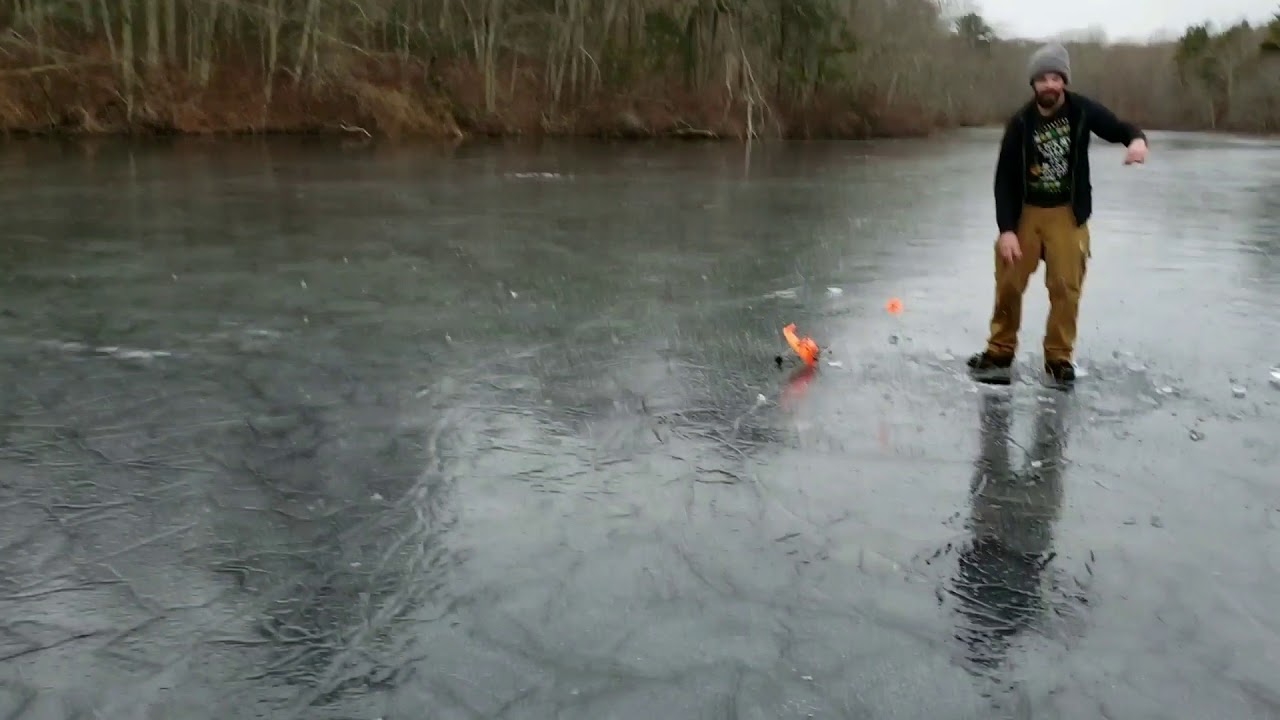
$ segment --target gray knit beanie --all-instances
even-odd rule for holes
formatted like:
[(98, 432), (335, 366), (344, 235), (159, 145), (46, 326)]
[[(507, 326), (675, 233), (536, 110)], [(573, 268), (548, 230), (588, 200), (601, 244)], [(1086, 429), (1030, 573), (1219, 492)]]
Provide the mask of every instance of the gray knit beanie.
[(1032, 82), (1043, 73), (1054, 72), (1061, 74), (1066, 81), (1070, 81), (1070, 61), (1068, 52), (1061, 44), (1051, 43), (1041, 47), (1032, 54), (1028, 64), (1029, 77)]

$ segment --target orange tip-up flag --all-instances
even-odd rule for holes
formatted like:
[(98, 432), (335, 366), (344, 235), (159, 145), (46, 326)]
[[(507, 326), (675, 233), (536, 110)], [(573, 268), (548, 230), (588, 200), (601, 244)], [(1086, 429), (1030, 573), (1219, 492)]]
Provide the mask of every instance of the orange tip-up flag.
[(816, 343), (808, 336), (801, 338), (796, 335), (796, 326), (793, 322), (782, 329), (783, 335), (792, 349), (806, 364), (812, 366), (816, 364), (820, 351)]

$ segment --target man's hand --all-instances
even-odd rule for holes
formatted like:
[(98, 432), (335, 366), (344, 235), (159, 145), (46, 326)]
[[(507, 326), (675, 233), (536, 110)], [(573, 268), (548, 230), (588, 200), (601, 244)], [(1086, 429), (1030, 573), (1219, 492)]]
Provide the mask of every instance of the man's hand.
[(1007, 264), (1011, 264), (1016, 261), (1021, 259), (1022, 255), (1018, 238), (1015, 232), (1005, 232), (1000, 235), (997, 242), (997, 249), (1000, 256)]
[(1125, 166), (1136, 163), (1144, 163), (1148, 152), (1147, 145), (1144, 139), (1138, 138), (1128, 145), (1124, 161)]

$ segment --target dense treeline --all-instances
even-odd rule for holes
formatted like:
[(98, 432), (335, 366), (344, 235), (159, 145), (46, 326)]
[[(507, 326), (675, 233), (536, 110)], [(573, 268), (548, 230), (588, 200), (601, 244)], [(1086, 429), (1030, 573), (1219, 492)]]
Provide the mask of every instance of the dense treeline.
[[(548, 133), (719, 136), (856, 136), (914, 134), (944, 125), (997, 123), (1028, 95), (1024, 66), (1031, 44), (999, 39), (979, 14), (949, 13), (945, 0), (0, 0), (0, 127), (30, 131), (290, 131), (338, 129), (359, 133)], [(1190, 28), (1178, 42), (1140, 46), (1072, 42), (1074, 84), (1148, 127), (1225, 129), (1265, 132), (1280, 131), (1280, 13), (1268, 27)]]
[[(1088, 38), (1064, 43), (1071, 52), (1075, 87), (1103, 101), (1122, 114), (1150, 128), (1225, 130), (1264, 133), (1280, 132), (1280, 11), (1265, 26), (1253, 27), (1243, 22), (1217, 31), (1204, 24), (1188, 28), (1177, 41), (1146, 44), (1109, 44)], [(1033, 48), (1030, 44), (999, 42), (979, 16), (969, 14), (955, 24), (970, 46), (987, 50), (989, 60), (966, 65), (973, 91), (960, 115), (963, 120), (981, 120), (992, 108), (992, 88), (1015, 92), (994, 104), (995, 108), (1015, 101), (1027, 87), (1020, 62)]]

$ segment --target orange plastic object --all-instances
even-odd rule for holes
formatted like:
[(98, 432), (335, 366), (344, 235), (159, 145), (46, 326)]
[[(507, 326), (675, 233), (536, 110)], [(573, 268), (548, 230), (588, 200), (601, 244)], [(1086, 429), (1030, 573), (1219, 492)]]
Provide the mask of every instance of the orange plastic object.
[(796, 333), (796, 326), (793, 322), (782, 329), (783, 334), (793, 351), (808, 365), (812, 366), (816, 364), (820, 351), (816, 343), (809, 337), (799, 338)]
[(902, 312), (903, 308), (901, 301), (897, 297), (889, 300), (886, 306), (887, 311), (892, 314), (898, 314)]

